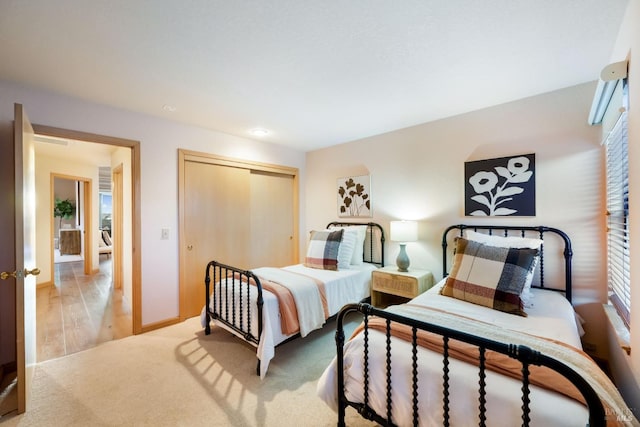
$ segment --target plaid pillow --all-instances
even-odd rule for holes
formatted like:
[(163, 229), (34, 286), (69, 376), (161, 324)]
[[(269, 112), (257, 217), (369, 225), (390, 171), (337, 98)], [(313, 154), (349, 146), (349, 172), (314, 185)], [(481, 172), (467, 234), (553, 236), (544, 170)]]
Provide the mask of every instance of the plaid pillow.
[[(492, 246), (511, 248), (521, 248), (540, 249), (543, 243), (543, 240), (535, 238), (512, 236), (503, 236), (483, 234), (472, 230), (465, 230), (465, 238)], [(527, 276), (523, 290), (520, 296), (526, 308), (532, 297), (531, 291), (530, 291), (534, 276), (536, 266), (539, 260), (539, 255), (534, 261), (533, 266)]]
[(311, 238), (308, 247), (304, 265), (307, 267), (329, 270), (338, 270), (338, 256), (340, 244), (344, 230), (340, 229), (335, 231), (312, 231)]
[(527, 316), (523, 309), (523, 302), (520, 296), (524, 287), (529, 271), (533, 269), (538, 255), (538, 249), (522, 248), (503, 248), (492, 246), (458, 237), (456, 244), (456, 251), (450, 274), (447, 278), (441, 294), (509, 313), (523, 316)]

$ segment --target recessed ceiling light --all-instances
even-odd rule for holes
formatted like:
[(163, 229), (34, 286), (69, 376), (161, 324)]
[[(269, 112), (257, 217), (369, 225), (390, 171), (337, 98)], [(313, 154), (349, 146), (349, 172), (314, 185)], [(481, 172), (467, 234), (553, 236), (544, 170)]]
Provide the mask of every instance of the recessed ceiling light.
[(175, 106), (167, 104), (166, 104), (161, 108), (165, 111), (170, 112), (174, 112), (178, 109)]
[(262, 128), (254, 128), (249, 131), (251, 135), (258, 137), (264, 137), (268, 135), (270, 133), (269, 130)]

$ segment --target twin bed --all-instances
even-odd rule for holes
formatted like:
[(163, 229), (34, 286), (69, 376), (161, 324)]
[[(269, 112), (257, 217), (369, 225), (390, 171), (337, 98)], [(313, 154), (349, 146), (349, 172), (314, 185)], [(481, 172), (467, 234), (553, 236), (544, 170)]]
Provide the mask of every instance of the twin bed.
[(206, 303), (202, 316), (205, 333), (209, 335), (211, 320), (257, 348), (257, 374), (264, 378), (277, 346), (291, 339), (304, 336), (323, 325), (327, 319), (334, 317), (344, 305), (363, 301), (369, 298), (371, 271), (384, 265), (384, 232), (380, 224), (330, 222), (324, 230), (312, 232), (305, 263), (281, 268), (261, 267), (248, 271), (214, 261), (207, 264), (205, 276)]
[[(346, 407), (353, 407), (364, 417), (382, 425), (457, 426), (485, 425), (498, 426), (530, 425), (541, 426), (572, 426), (637, 425), (636, 420), (607, 376), (581, 349), (581, 325), (571, 305), (571, 242), (564, 232), (547, 227), (474, 226), (450, 226), (443, 235), (444, 279), (431, 289), (407, 303), (379, 310), (367, 304), (350, 304), (338, 315), (336, 339), (337, 355), (318, 381), (318, 395), (338, 413), (338, 426), (344, 426)], [(363, 314), (363, 323), (349, 340), (345, 342), (344, 317), (355, 310)], [(447, 259), (448, 250), (452, 245), (455, 250), (451, 267)]]
[[(639, 425), (606, 374), (581, 350), (581, 324), (571, 304), (571, 243), (565, 232), (549, 227), (477, 226), (455, 225), (443, 232), (443, 280), (431, 289), (407, 303), (380, 310), (362, 301), (368, 297), (371, 270), (383, 264), (384, 234), (380, 225), (331, 223), (319, 238), (323, 242), (319, 253), (312, 237), (304, 264), (278, 270), (264, 269), (245, 271), (214, 262), (208, 264), (205, 278), (207, 301), (203, 321), (208, 334), (210, 319), (256, 346), (259, 361), (257, 371), (263, 378), (277, 345), (321, 326), (324, 318), (337, 316), (336, 335), (337, 355), (318, 380), (318, 396), (338, 414), (337, 426), (344, 426), (347, 406), (355, 408), (361, 416), (385, 426), (549, 425)], [(322, 317), (306, 326), (301, 319), (298, 329), (283, 330), (281, 302), (263, 285), (281, 282), (289, 275), (310, 277), (323, 283), (326, 302)], [(364, 227), (367, 239), (357, 241), (364, 253), (353, 257), (349, 266), (326, 271), (326, 253), (345, 242), (347, 233), (331, 236), (332, 231), (350, 226)], [(345, 316), (359, 312), (364, 320), (348, 340), (344, 335)]]

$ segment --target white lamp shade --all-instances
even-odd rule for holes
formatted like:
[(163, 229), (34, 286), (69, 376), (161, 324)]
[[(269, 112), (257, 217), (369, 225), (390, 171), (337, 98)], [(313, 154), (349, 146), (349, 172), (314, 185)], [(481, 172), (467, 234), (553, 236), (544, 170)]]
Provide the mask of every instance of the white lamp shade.
[(390, 221), (390, 238), (392, 241), (405, 242), (412, 242), (417, 240), (418, 236), (418, 225), (416, 221), (401, 221)]

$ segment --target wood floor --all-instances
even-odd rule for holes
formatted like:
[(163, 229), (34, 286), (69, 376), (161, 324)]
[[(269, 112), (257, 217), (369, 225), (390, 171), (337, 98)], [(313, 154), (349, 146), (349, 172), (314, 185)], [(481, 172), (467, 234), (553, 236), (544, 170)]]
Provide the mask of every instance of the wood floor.
[(132, 335), (132, 322), (130, 306), (122, 297), (121, 290), (113, 290), (111, 276), (111, 259), (103, 255), (100, 259), (100, 273), (88, 276), (83, 275), (83, 261), (55, 263), (54, 285), (37, 289), (37, 361), (39, 362), (63, 356), (90, 348), (104, 342)]

